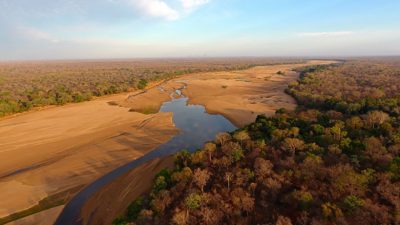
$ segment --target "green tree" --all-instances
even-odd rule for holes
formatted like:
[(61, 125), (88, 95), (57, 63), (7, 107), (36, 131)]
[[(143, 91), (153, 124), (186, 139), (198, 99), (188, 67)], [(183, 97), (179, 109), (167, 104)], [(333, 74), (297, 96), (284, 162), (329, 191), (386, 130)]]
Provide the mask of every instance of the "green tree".
[(138, 83), (137, 87), (138, 89), (142, 89), (146, 88), (147, 84), (148, 86), (148, 81), (144, 79), (140, 79), (140, 81)]
[(343, 201), (344, 208), (348, 214), (349, 212), (350, 214), (354, 212), (364, 205), (364, 201), (356, 196), (354, 195), (348, 195)]
[(196, 194), (191, 194), (185, 198), (185, 205), (187, 209), (187, 214), (186, 212), (187, 218), (189, 215), (189, 210), (194, 210), (199, 208), (202, 200), (200, 195)]

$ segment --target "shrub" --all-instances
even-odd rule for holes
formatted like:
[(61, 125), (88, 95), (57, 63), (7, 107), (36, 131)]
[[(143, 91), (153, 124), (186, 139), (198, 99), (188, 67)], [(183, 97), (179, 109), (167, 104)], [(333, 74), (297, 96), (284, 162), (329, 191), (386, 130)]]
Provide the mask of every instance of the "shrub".
[(343, 201), (344, 208), (346, 212), (351, 213), (355, 212), (357, 210), (364, 205), (364, 201), (356, 196), (354, 195), (348, 195)]
[(144, 79), (140, 79), (140, 80), (137, 85), (138, 90), (139, 89), (143, 89), (146, 88), (146, 87), (148, 83), (148, 81)]
[(127, 211), (126, 216), (127, 220), (131, 221), (135, 221), (138, 217), (140, 212), (141, 212), (142, 208), (144, 205), (144, 198), (142, 197), (137, 198), (134, 202), (129, 205)]

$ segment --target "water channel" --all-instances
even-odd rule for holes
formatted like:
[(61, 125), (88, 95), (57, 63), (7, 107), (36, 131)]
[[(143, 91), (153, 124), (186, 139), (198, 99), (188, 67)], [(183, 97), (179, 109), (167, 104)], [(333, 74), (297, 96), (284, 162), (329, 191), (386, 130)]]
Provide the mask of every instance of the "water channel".
[(175, 153), (183, 149), (186, 149), (192, 152), (202, 147), (206, 141), (213, 140), (216, 134), (220, 132), (229, 132), (237, 129), (231, 122), (221, 115), (216, 115), (208, 114), (203, 106), (199, 105), (187, 105), (188, 98), (183, 95), (181, 90), (176, 90), (175, 93), (171, 93), (171, 101), (166, 102), (160, 107), (160, 112), (172, 112), (174, 124), (181, 131), (167, 142), (161, 145), (154, 150), (137, 159), (122, 166), (105, 175), (86, 187), (71, 200), (65, 207), (54, 225), (80, 225), (79, 219), (81, 209), (89, 197), (105, 185), (111, 182), (117, 178), (141, 164), (160, 157), (164, 157)]

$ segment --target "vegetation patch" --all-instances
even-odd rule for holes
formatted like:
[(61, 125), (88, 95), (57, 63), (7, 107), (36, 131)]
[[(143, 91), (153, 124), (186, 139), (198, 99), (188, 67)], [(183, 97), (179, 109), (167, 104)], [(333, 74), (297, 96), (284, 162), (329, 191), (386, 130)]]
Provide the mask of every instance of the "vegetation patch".
[(157, 107), (153, 106), (148, 106), (146, 107), (141, 108), (135, 109), (137, 108), (132, 108), (128, 111), (132, 112), (136, 112), (148, 115), (149, 114), (154, 114), (159, 112), (159, 109)]

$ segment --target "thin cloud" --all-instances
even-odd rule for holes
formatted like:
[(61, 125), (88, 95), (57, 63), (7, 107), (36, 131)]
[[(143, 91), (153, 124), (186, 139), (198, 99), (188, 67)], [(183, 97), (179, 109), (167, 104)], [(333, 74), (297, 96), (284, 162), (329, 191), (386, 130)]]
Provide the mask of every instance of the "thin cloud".
[(147, 16), (161, 18), (168, 20), (174, 20), (178, 19), (180, 15), (178, 11), (172, 8), (165, 2), (161, 0), (135, 0), (130, 2), (142, 13)]
[(57, 43), (61, 41), (59, 40), (51, 35), (51, 34), (40, 30), (32, 27), (18, 27), (16, 30), (19, 35), (27, 39), (40, 40), (49, 41), (53, 43)]
[(298, 33), (297, 36), (302, 37), (334, 37), (347, 36), (352, 35), (355, 33), (351, 31), (337, 31), (335, 32), (306, 32)]
[(197, 8), (210, 2), (210, 0), (180, 0), (183, 8), (187, 11), (191, 11)]
[[(171, 21), (180, 19), (183, 15), (187, 15), (189, 13), (210, 2), (212, 0), (175, 0), (175, 3), (179, 4), (169, 4), (164, 0), (129, 0), (129, 3), (139, 12), (143, 15), (149, 17), (159, 18), (167, 20), (171, 20)], [(174, 5), (175, 7), (171, 6)]]

